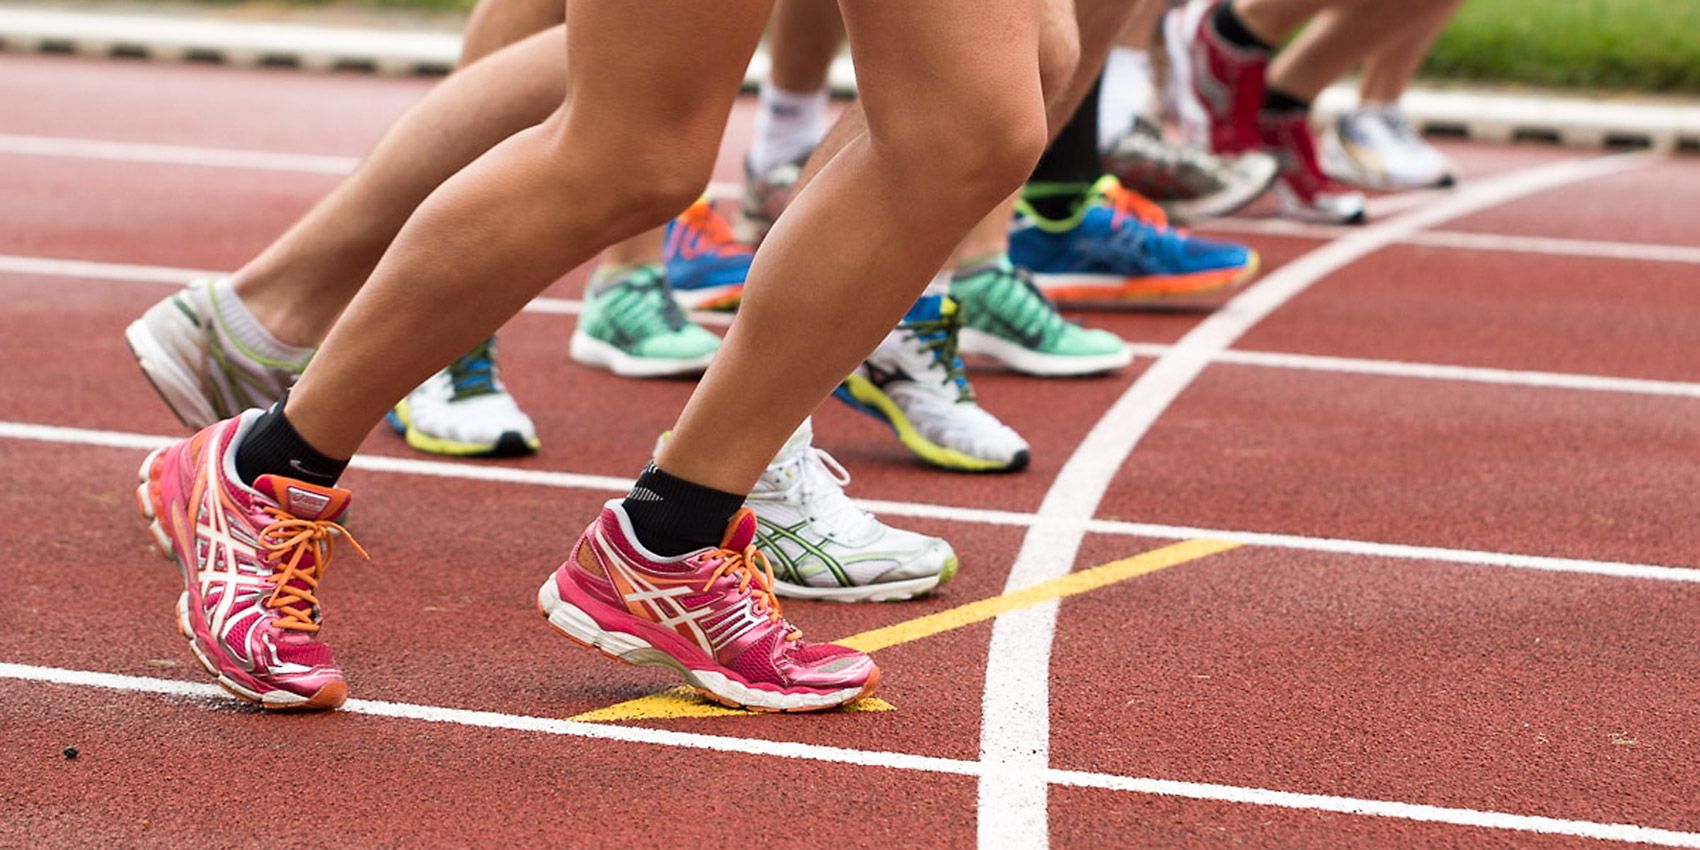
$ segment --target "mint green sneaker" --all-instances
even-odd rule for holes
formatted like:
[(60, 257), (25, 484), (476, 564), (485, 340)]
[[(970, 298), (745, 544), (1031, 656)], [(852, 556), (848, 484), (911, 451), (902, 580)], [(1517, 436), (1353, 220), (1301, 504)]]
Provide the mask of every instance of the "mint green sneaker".
[(948, 293), (960, 304), (964, 323), (960, 336), (960, 350), (964, 353), (989, 357), (1018, 372), (1041, 376), (1066, 376), (1095, 374), (1120, 368), (1132, 362), (1132, 352), (1122, 338), (1102, 329), (1089, 329), (1064, 319), (1050, 300), (1038, 290), (1027, 270), (1015, 267), (1006, 257), (952, 278)]
[(675, 302), (659, 265), (639, 266), (598, 291), (587, 291), (582, 312), (570, 342), (570, 357), (580, 363), (609, 370), (623, 377), (668, 377), (702, 373), (720, 345), (720, 337), (688, 319)]

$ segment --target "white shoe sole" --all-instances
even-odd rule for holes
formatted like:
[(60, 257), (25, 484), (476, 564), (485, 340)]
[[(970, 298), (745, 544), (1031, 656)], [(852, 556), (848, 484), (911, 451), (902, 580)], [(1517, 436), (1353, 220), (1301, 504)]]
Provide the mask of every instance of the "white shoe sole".
[(1188, 223), (1197, 223), (1228, 215), (1241, 209), (1265, 193), (1272, 185), (1278, 173), (1278, 163), (1271, 157), (1258, 153), (1246, 182), (1228, 187), (1217, 193), (1200, 198), (1162, 203), (1163, 207), (1172, 218)]
[(1074, 356), (1047, 354), (1035, 352), (986, 332), (965, 327), (960, 330), (959, 345), (961, 353), (991, 358), (1016, 371), (1024, 374), (1040, 376), (1076, 376), (1097, 374), (1125, 367), (1133, 361), (1132, 351), (1124, 348), (1120, 353), (1088, 356)]
[(575, 330), (570, 340), (569, 355), (574, 361), (590, 366), (606, 369), (619, 376), (636, 378), (685, 376), (703, 373), (713, 358), (713, 352), (690, 360), (678, 360), (638, 357), (625, 353), (613, 345), (594, 338), (579, 330)]
[[(194, 374), (184, 367), (181, 348), (186, 344), (193, 348), (194, 343), (178, 339), (162, 339), (154, 325), (161, 323), (187, 323), (192, 334), (201, 332), (186, 317), (176, 318), (177, 308), (169, 301), (156, 305), (125, 329), (125, 339), (142, 372), (165, 403), (185, 426), (197, 431), (221, 419), (208, 400), (202, 383)], [(157, 314), (161, 310), (170, 311), (164, 315)]]
[(637, 666), (665, 667), (679, 673), (689, 685), (715, 701), (761, 711), (811, 711), (836, 707), (859, 698), (869, 688), (857, 687), (826, 693), (781, 694), (749, 687), (715, 671), (691, 669), (638, 636), (623, 632), (606, 630), (586, 612), (560, 597), (555, 577), (551, 573), (538, 592), (538, 608), (554, 629), (578, 643), (595, 649), (610, 657)]

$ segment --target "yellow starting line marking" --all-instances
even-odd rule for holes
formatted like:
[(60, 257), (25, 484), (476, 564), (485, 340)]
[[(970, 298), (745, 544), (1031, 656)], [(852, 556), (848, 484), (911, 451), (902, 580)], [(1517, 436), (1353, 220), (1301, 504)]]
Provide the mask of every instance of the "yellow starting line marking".
[[(1177, 543), (1070, 574), (1027, 588), (976, 601), (888, 626), (853, 635), (834, 642), (867, 652), (907, 643), (988, 620), (1033, 605), (1086, 592), (1237, 548), (1241, 543), (1220, 540), (1198, 539)], [(725, 707), (700, 698), (689, 688), (682, 686), (573, 716), (571, 720), (597, 722), (747, 715), (751, 712)], [(894, 707), (880, 699), (870, 697), (845, 708), (849, 711), (890, 711)]]

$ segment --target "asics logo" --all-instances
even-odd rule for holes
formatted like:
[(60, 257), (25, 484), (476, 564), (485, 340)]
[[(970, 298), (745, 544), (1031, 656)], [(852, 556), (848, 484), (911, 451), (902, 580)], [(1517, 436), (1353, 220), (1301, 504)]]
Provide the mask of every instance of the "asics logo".
[(597, 557), (605, 566), (628, 607), (642, 610), (648, 619), (658, 625), (677, 631), (711, 655), (767, 621), (767, 617), (756, 610), (753, 598), (747, 596), (732, 605), (716, 608), (717, 599), (698, 607), (687, 607), (681, 598), (701, 593), (700, 588), (690, 583), (660, 586), (649, 576), (631, 566), (599, 534), (595, 539)]

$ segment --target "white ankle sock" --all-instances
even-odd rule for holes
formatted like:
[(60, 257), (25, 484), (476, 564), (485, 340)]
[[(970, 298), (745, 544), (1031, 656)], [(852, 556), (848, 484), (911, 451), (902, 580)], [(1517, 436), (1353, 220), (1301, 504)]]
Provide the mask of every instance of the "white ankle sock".
[(828, 93), (825, 89), (813, 92), (792, 92), (780, 89), (765, 81), (760, 85), (753, 139), (749, 153), (750, 164), (756, 173), (764, 172), (773, 167), (805, 155), (821, 142), (826, 130), (825, 117)]
[(1114, 141), (1133, 127), (1135, 119), (1149, 110), (1153, 92), (1153, 74), (1148, 51), (1122, 46), (1112, 47), (1105, 63), (1099, 103), (1099, 150), (1107, 150)]
[(225, 277), (212, 282), (210, 292), (221, 328), (237, 343), (263, 358), (291, 363), (302, 363), (314, 353), (314, 347), (299, 347), (285, 344), (270, 334), (248, 310), (234, 290), (231, 278)]

